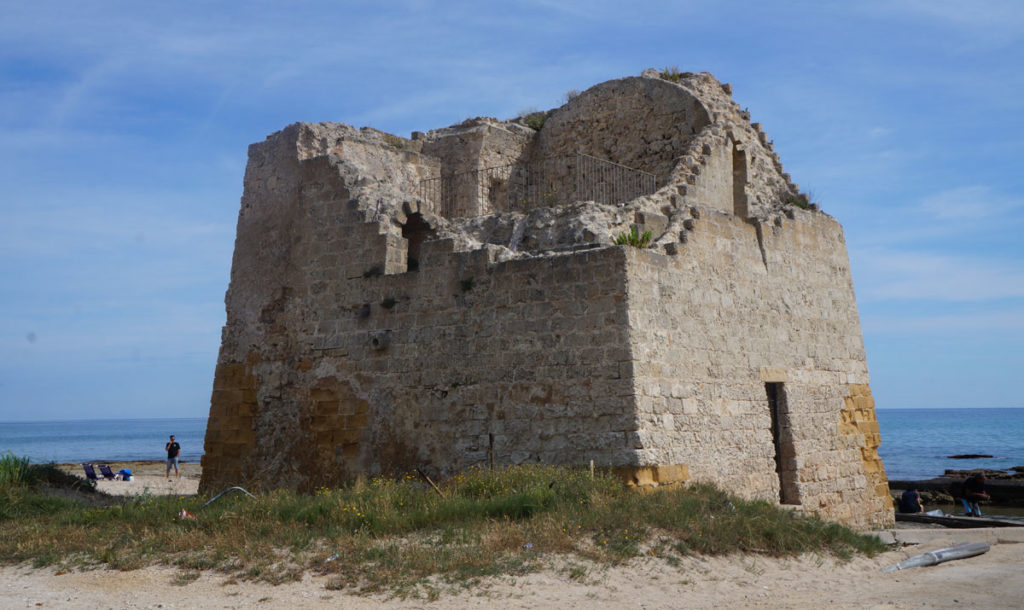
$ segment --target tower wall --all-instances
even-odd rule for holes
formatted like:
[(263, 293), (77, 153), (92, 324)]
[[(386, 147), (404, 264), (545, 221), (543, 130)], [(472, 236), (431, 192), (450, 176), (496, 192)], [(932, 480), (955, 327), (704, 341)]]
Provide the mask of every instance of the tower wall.
[[(250, 147), (206, 440), (201, 491), (213, 492), (235, 484), (310, 490), (363, 476), (419, 469), (442, 477), (468, 467), (536, 463), (611, 467), (638, 486), (708, 480), (740, 495), (788, 504), (856, 526), (880, 526), (893, 522), (886, 478), (877, 450), (880, 440), (842, 228), (815, 206), (793, 207), (797, 191), (760, 127), (730, 99), (730, 88), (704, 73), (664, 82), (656, 72), (597, 85), (550, 114), (538, 133), (519, 123), (477, 119), (409, 139), (339, 124), (295, 124)], [(495, 211), (476, 184), (458, 208), (466, 217), (439, 217), (437, 206), (419, 196), (422, 184), (439, 176), (579, 152), (657, 173), (659, 189), (628, 202), (575, 201), (561, 206)], [(632, 226), (654, 236), (650, 249), (612, 245), (613, 238)]]
[[(779, 500), (782, 479), (776, 468), (793, 470), (792, 487), (784, 501), (844, 522), (867, 526), (892, 523), (891, 506), (885, 476), (877, 451), (880, 440), (870, 397), (867, 366), (842, 230), (829, 215), (798, 210), (770, 226), (746, 222), (733, 215), (706, 209), (692, 224), (676, 256), (629, 248), (629, 315), (643, 463), (685, 464), (692, 479), (710, 481), (744, 496)], [(777, 384), (785, 400), (780, 445), (774, 444), (767, 384)]]

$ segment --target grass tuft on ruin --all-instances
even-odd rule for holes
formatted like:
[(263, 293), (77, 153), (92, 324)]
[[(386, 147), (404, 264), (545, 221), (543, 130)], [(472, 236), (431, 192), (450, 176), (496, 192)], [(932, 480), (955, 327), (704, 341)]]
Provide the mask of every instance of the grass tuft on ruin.
[(662, 79), (674, 83), (678, 83), (687, 78), (693, 75), (691, 72), (681, 72), (678, 67), (673, 65), (674, 66), (668, 66), (661, 70), (658, 75)]
[[(857, 534), (848, 528), (782, 509), (765, 502), (740, 500), (713, 486), (701, 484), (637, 493), (609, 474), (546, 466), (522, 466), (492, 471), (474, 469), (443, 482), (436, 491), (416, 476), (380, 477), (339, 488), (323, 488), (309, 496), (282, 489), (260, 495), (254, 500), (241, 494), (224, 497), (204, 508), (204, 497), (164, 497), (108, 498), (104, 506), (92, 506), (77, 500), (48, 496), (30, 477), (2, 478), (7, 509), (0, 513), (0, 554), (7, 565), (23, 562), (66, 569), (99, 566), (127, 570), (158, 564), (175, 566), (181, 571), (176, 583), (186, 587), (203, 569), (222, 573), (225, 578), (280, 583), (300, 579), (305, 571), (327, 576), (327, 589), (430, 598), (474, 584), (484, 577), (522, 574), (548, 566), (559, 557), (608, 565), (652, 555), (672, 563), (683, 556), (750, 552), (780, 557), (812, 552), (845, 558), (857, 553), (872, 555), (886, 548), (875, 537)], [(179, 516), (183, 508), (196, 518)]]
[(790, 195), (784, 200), (784, 204), (787, 205), (798, 207), (805, 210), (810, 210), (813, 204), (811, 200), (811, 195), (803, 192), (794, 195)]
[(629, 231), (618, 234), (614, 239), (614, 245), (627, 245), (642, 249), (649, 247), (653, 236), (652, 231), (648, 230), (641, 233), (636, 225), (633, 225)]
[(534, 108), (531, 108), (521, 111), (517, 120), (522, 124), (536, 131), (540, 131), (549, 116), (550, 113), (538, 110)]

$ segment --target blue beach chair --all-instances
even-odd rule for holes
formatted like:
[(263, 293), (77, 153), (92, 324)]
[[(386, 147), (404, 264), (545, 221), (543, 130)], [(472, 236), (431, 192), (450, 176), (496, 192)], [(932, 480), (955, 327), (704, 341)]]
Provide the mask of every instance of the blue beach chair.
[(100, 472), (105, 479), (110, 480), (116, 480), (118, 477), (112, 471), (109, 465), (99, 465)]
[(82, 465), (84, 469), (86, 476), (88, 480), (96, 481), (100, 480), (96, 473), (93, 465), (84, 463)]

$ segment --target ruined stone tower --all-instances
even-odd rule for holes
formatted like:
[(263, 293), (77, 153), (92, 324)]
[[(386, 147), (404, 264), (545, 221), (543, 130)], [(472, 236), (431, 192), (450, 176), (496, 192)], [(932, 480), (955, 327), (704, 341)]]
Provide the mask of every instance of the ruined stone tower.
[[(310, 490), (363, 475), (419, 469), (441, 476), (469, 467), (536, 462), (609, 467), (639, 486), (708, 480), (738, 494), (789, 504), (853, 525), (878, 526), (893, 521), (864, 351), (842, 227), (798, 192), (760, 127), (731, 100), (731, 89), (708, 75), (649, 72), (593, 86), (557, 109), (509, 121), (480, 118), (407, 138), (341, 124), (294, 124), (250, 147), (203, 461), (202, 491), (251, 482)], [(652, 232), (649, 248), (613, 244), (615, 237), (634, 229)]]

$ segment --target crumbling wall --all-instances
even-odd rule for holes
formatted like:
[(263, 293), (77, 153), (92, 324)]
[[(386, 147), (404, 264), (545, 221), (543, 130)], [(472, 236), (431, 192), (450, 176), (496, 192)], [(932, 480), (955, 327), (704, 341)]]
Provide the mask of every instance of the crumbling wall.
[[(281, 173), (274, 192), (264, 202), (247, 195), (248, 210), (275, 210), (279, 201), (288, 201), (289, 222), (277, 219), (286, 230), (267, 253), (261, 237), (269, 228), (247, 212), (240, 217), (238, 247), (230, 292), (252, 305), (231, 312), (220, 354), (208, 433), (202, 487), (207, 490), (233, 483), (285, 485), (307, 490), (365, 474), (421, 469), (443, 475), (468, 466), (530, 462), (573, 463), (589, 458), (602, 465), (634, 465), (636, 419), (631, 407), (630, 357), (626, 345), (625, 259), (619, 248), (500, 262), (490, 248), (458, 253), (450, 239), (424, 242), (417, 271), (388, 267), (405, 246), (390, 217), (375, 215), (350, 196), (346, 166), (331, 156), (316, 156), (293, 162), (288, 184)], [(294, 130), (279, 134), (253, 152), (257, 160), (267, 150), (293, 150)], [(262, 185), (258, 170), (248, 176)], [(231, 297), (229, 308), (244, 303)]]
[(631, 77), (606, 82), (595, 86), (568, 101), (564, 106), (553, 111), (541, 128), (533, 155), (537, 159), (582, 153), (654, 174), (661, 185), (665, 183), (681, 152), (698, 133), (711, 123), (709, 113), (700, 100), (674, 84), (663, 80)]
[[(439, 163), (437, 178), (446, 178), (457, 192), (443, 195), (458, 199), (460, 213), (465, 216), (478, 216), (505, 210), (505, 184), (509, 171), (479, 173), (486, 169), (508, 167), (526, 163), (529, 149), (535, 138), (536, 132), (526, 127), (511, 123), (501, 123), (492, 119), (479, 118), (469, 120), (457, 126), (429, 132), (422, 139), (422, 153), (438, 159)], [(456, 176), (462, 176), (460, 180), (451, 180)]]

